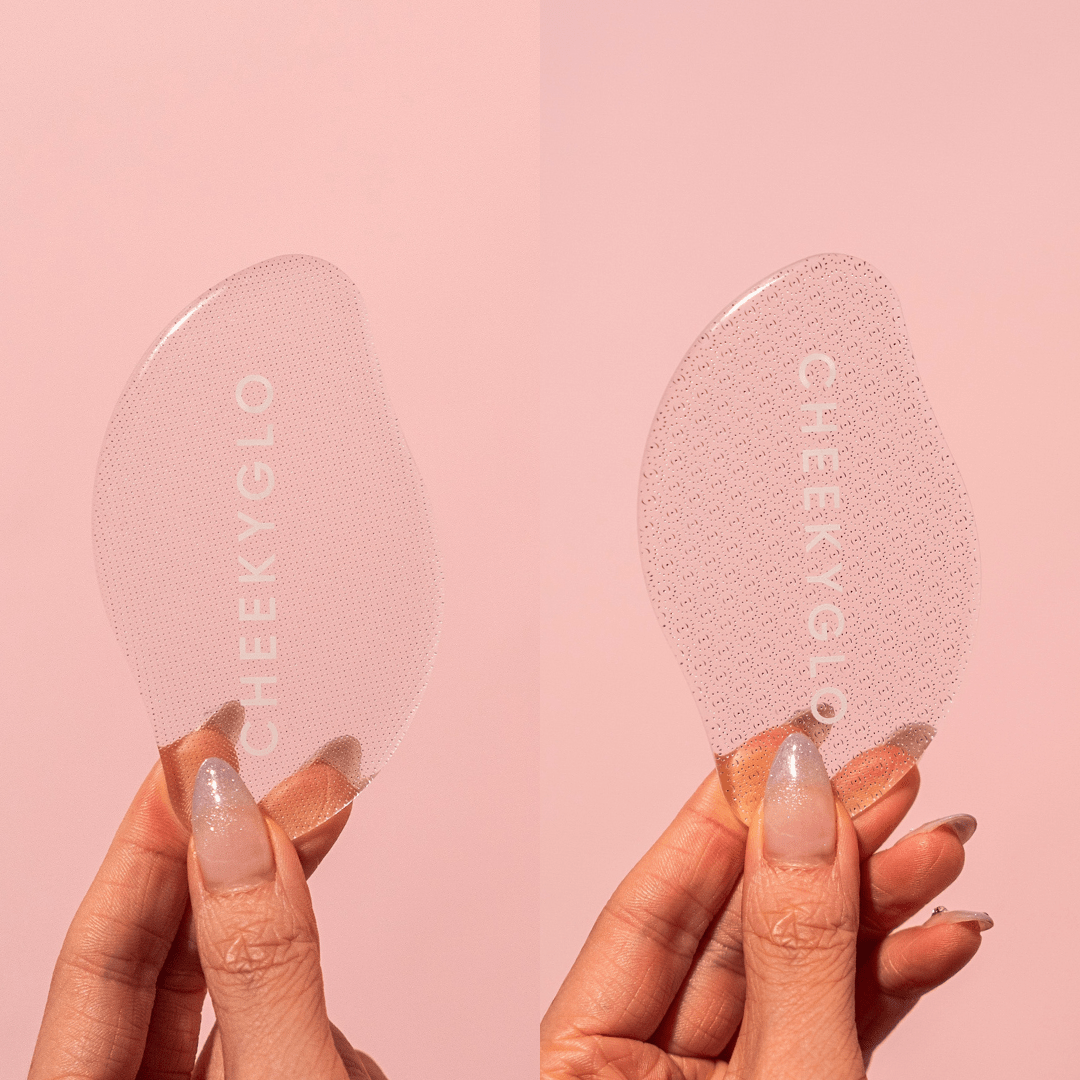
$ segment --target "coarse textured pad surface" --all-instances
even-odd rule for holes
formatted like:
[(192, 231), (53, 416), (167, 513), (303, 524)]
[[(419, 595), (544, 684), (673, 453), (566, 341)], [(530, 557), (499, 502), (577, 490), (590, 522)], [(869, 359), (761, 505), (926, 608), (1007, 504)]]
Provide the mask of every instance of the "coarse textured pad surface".
[(679, 366), (661, 402), (648, 439), (640, 490), (639, 521), (643, 567), (654, 608), (696, 698), (728, 797), (745, 821), (757, 805), (774, 752), (789, 732), (800, 730), (817, 740), (837, 791), (853, 814), (869, 805), (901, 777), (927, 746), (953, 695), (972, 643), (979, 593), (977, 540), (969, 500), (919, 381), (897, 298), (881, 273), (857, 258), (832, 254), (807, 259), (775, 274), (746, 294), (706, 328)]
[(391, 411), (366, 331), (362, 298), (340, 270), (310, 256), (282, 256), (246, 269), (208, 291), (175, 320), (143, 358), (119, 400), (105, 436), (94, 492), (93, 537), (103, 601), (150, 713), (177, 809), (187, 812), (193, 776), (203, 758), (218, 755), (237, 767), (251, 791), (296, 836), (344, 806), (389, 760), (418, 704), (433, 663), (441, 613), (441, 576), (421, 480)]

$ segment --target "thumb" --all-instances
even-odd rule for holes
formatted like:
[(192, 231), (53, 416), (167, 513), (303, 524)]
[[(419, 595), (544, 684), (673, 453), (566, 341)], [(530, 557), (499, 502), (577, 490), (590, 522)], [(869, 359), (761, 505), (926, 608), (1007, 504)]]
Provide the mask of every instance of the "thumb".
[(742, 1028), (731, 1062), (731, 1078), (768, 1077), (777, 1080), (856, 1080), (865, 1076), (855, 1023), (854, 988), (859, 907), (859, 859), (857, 838), (848, 814), (835, 799), (825, 766), (813, 740), (798, 732), (785, 738), (772, 764), (762, 803), (753, 821), (747, 841), (743, 895), (743, 924), (747, 995)]
[(223, 760), (211, 757), (200, 765), (192, 796), (192, 841), (188, 858), (188, 879), (201, 963), (218, 1022), (225, 1075), (234, 1080), (309, 1077), (313, 1080), (347, 1080), (347, 1073), (335, 1045), (325, 1008), (316, 925), (304, 874), (292, 844), (274, 821), (265, 819), (237, 772)]

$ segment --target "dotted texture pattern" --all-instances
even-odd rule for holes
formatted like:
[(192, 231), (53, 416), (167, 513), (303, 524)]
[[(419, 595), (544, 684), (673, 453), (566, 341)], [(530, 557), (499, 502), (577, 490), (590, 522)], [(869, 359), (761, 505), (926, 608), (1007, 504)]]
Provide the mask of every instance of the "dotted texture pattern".
[(360, 741), (364, 782), (388, 761), (415, 711), (433, 663), (441, 615), (441, 575), (421, 480), (390, 408), (367, 336), (362, 298), (348, 277), (328, 263), (305, 256), (283, 256), (253, 266), (208, 291), (171, 325), (140, 363), (115, 409), (101, 452), (94, 494), (93, 538), (101, 591), (111, 622), (134, 671), (162, 747), (192, 732), (229, 700), (247, 701), (248, 747), (239, 751), (242, 775), (257, 800), (334, 738), (349, 734)]
[(865, 261), (833, 253), (799, 262), (760, 283), (706, 328), (679, 366), (662, 400), (648, 439), (640, 488), (639, 533), (645, 578), (655, 610), (698, 703), (714, 755), (724, 755), (811, 707), (830, 727), (821, 749), (830, 774), (911, 724), (933, 733), (950, 702), (972, 643), (979, 593), (978, 545), (969, 501), (919, 380), (896, 296), (884, 278)]

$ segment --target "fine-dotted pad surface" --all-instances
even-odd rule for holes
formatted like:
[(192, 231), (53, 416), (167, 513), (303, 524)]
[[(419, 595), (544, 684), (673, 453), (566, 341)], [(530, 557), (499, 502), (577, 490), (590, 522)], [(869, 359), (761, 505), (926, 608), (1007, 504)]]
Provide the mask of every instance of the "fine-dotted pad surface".
[(974, 523), (966, 494), (917, 375), (897, 299), (885, 279), (869, 264), (844, 255), (824, 255), (790, 266), (756, 287), (707, 327), (679, 366), (662, 400), (648, 440), (640, 491), (640, 544), (648, 588), (661, 624), (692, 689), (718, 760), (800, 714), (815, 732), (831, 776), (872, 747), (890, 743), (917, 758), (948, 707), (970, 647), (978, 601), (978, 559)]
[[(353, 787), (360, 788), (388, 761), (418, 703), (434, 660), (441, 610), (440, 572), (422, 483), (387, 401), (367, 335), (361, 297), (349, 278), (330, 264), (305, 256), (284, 256), (253, 266), (214, 287), (177, 318), (142, 360), (117, 405), (102, 448), (94, 496), (93, 535), (101, 589), (110, 620), (133, 668), (162, 748), (188, 735), (229, 702), (241, 701), (245, 723), (236, 751), (242, 776), (258, 800), (331, 742)], [(340, 749), (358, 739), (361, 758)]]

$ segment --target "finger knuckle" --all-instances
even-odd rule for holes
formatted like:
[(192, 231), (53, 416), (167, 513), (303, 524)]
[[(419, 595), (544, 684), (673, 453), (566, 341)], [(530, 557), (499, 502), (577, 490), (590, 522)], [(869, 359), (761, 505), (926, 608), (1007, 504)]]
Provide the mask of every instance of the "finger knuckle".
[(822, 905), (811, 902), (802, 902), (771, 910), (761, 909), (745, 922), (745, 932), (766, 954), (788, 959), (792, 956), (830, 954), (849, 948), (855, 939), (845, 912), (834, 911)]
[(744, 973), (743, 936), (741, 914), (738, 909), (728, 908), (712, 926), (698, 959), (699, 966), (741, 978)]
[(708, 915), (698, 898), (685, 890), (679, 893), (681, 901), (675, 917), (655, 902), (653, 889), (643, 889), (644, 896), (616, 902), (614, 898), (605, 908), (605, 916), (621, 927), (633, 939), (643, 939), (685, 959), (694, 956), (702, 929), (708, 924)]
[(249, 991), (277, 983), (298, 981), (318, 971), (319, 960), (317, 939), (300, 923), (274, 917), (254, 919), (223, 936), (214, 938), (203, 950), (203, 961), (213, 975), (217, 986), (242, 991)]
[(567, 1033), (562, 1038), (541, 1045), (541, 1080), (605, 1080), (618, 1077), (634, 1077), (643, 1080), (657, 1080), (672, 1073), (661, 1065), (666, 1056), (655, 1046), (635, 1040), (612, 1038), (596, 1035)]
[(865, 927), (873, 933), (887, 933), (932, 899), (958, 877), (964, 865), (964, 849), (953, 833), (943, 830), (933, 833), (915, 836), (907, 839), (901, 852), (904, 859), (902, 869), (894, 864), (880, 879), (872, 866), (870, 878), (865, 887), (862, 918)]
[(884, 993), (891, 997), (901, 999), (920, 996), (916, 972), (906, 951), (902, 949), (882, 950), (878, 958), (878, 983)]
[(60, 965), (95, 981), (116, 983), (132, 989), (145, 989), (153, 986), (169, 949), (169, 940), (145, 920), (130, 921), (118, 918), (96, 915), (84, 922), (82, 936), (76, 945), (65, 943), (59, 959)]

